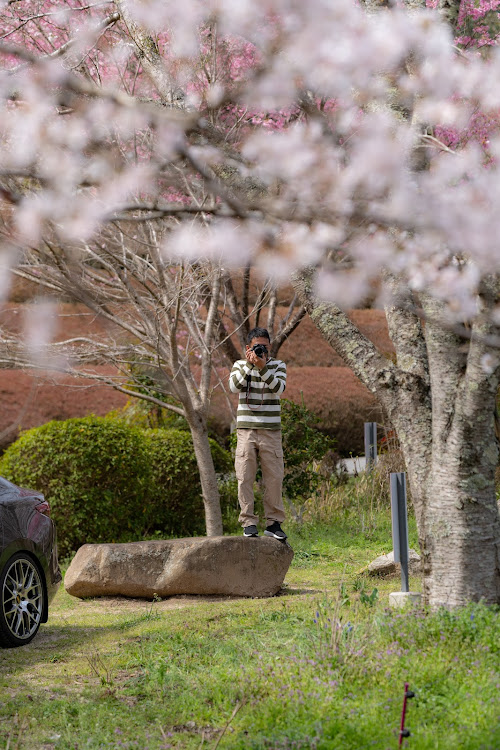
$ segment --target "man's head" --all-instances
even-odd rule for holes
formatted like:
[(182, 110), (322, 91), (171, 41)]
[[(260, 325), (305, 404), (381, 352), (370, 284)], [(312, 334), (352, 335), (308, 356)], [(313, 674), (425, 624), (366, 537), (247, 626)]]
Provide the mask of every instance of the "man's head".
[[(254, 350), (254, 347), (258, 347), (256, 353), (259, 358), (268, 359), (269, 355), (270, 336), (266, 328), (256, 327), (249, 331), (246, 342), (248, 351)], [(260, 348), (265, 346), (265, 350)]]
[(262, 327), (255, 327), (249, 331), (246, 341), (247, 346), (251, 346), (253, 339), (262, 338), (267, 339), (267, 344), (270, 344), (270, 338), (268, 330)]

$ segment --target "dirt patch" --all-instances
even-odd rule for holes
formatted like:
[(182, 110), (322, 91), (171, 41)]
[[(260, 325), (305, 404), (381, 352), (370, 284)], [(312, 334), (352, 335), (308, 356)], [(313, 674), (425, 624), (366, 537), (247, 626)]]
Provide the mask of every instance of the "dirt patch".
[[(166, 611), (195, 607), (201, 604), (212, 603), (216, 604), (224, 602), (241, 601), (248, 598), (244, 597), (209, 595), (179, 595), (153, 602), (149, 600), (139, 598), (117, 597), (103, 597), (88, 599), (72, 598), (72, 604), (85, 613), (105, 613), (110, 614), (133, 613), (144, 614), (152, 611), (160, 613)], [(286, 584), (276, 596), (280, 597), (294, 595), (306, 596), (319, 593), (317, 589), (307, 588)], [(50, 620), (54, 621), (58, 619), (64, 620), (67, 616), (64, 612), (51, 614)], [(73, 611), (71, 617), (75, 616)]]
[[(292, 335), (281, 347), (278, 356), (290, 366), (297, 367), (347, 367), (342, 359), (324, 338), (310, 318), (306, 316)], [(382, 355), (389, 357), (394, 353), (394, 347), (389, 337), (385, 313), (381, 310), (349, 310), (349, 316), (365, 336), (373, 342)]]
[[(102, 416), (125, 405), (128, 397), (103, 384), (90, 384), (83, 380), (66, 376), (55, 379), (46, 374), (36, 375), (15, 370), (0, 370), (0, 408), (4, 429), (0, 431), (0, 448), (4, 449), (18, 437), (20, 431), (41, 425), (52, 420), (63, 420), (92, 414)], [(303, 398), (306, 406), (316, 413), (321, 421), (321, 426), (336, 438), (338, 452), (345, 453), (363, 451), (363, 422), (368, 421), (382, 421), (382, 415), (375, 398), (357, 379), (347, 367), (299, 367), (289, 366), (287, 386), (284, 396), (300, 404)], [(211, 412), (211, 425), (221, 435), (228, 434), (233, 416), (228, 406), (226, 396), (216, 390), (213, 397)], [(95, 367), (96, 371), (106, 375), (116, 374), (111, 368)], [(234, 410), (237, 404), (237, 397), (230, 395)], [(227, 379), (230, 370), (221, 371), (221, 377)]]

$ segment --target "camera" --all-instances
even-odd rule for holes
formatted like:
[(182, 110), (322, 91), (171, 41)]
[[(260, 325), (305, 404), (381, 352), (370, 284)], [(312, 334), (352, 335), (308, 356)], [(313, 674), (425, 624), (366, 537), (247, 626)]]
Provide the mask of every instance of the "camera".
[(257, 344), (252, 347), (251, 351), (255, 353), (257, 357), (262, 358), (266, 357), (268, 354), (268, 350), (266, 346), (262, 344)]

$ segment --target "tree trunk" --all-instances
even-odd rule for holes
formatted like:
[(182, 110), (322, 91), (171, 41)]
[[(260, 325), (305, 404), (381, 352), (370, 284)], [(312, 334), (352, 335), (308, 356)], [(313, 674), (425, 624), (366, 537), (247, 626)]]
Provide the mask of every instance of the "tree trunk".
[[(423, 298), (426, 320), (424, 327), (415, 313), (415, 301), (408, 289), (401, 288), (386, 311), (389, 333), (396, 349), (396, 363), (384, 358), (341, 309), (331, 303), (322, 302), (315, 297), (312, 272), (304, 272), (294, 279), (294, 286), (312, 319), (326, 339), (358, 377), (378, 398), (396, 431), (405, 460), (415, 511), (424, 566), (424, 600), (433, 608), (440, 606), (454, 607), (482, 599), (489, 603), (500, 602), (500, 517), (495, 492), (495, 471), (498, 461), (498, 447), (495, 435), (494, 410), (499, 378), (498, 368), (489, 374), (485, 371), (483, 358), (488, 351), (488, 335), (498, 333), (485, 326), (474, 325), (469, 343), (448, 330), (439, 322), (443, 320), (440, 302)], [(387, 278), (393, 292), (397, 289), (397, 282)]]
[(500, 520), (495, 489), (495, 471), (498, 464), (498, 444), (496, 439), (494, 418), (498, 384), (498, 370), (489, 372), (484, 369), (483, 358), (488, 349), (486, 342), (490, 327), (474, 323), (469, 343), (440, 325), (441, 305), (434, 300), (423, 297), (422, 301), (427, 316), (426, 335), (432, 394), (432, 462), (426, 494), (423, 552), (424, 556), (424, 590), (426, 601), (434, 608), (438, 606), (454, 606), (481, 599), (489, 603), (500, 602)]
[(219, 536), (223, 534), (222, 518), (217, 478), (211, 452), (206, 419), (196, 411), (187, 417), (193, 441), (195, 455), (199, 470), (206, 521), (206, 532), (208, 537)]
[[(462, 444), (463, 453), (458, 442), (452, 441), (450, 455), (434, 455), (426, 507), (426, 514), (424, 551), (424, 599), (433, 609), (439, 606), (453, 607), (482, 599), (487, 603), (496, 603), (500, 601), (500, 524), (494, 486), (494, 469), (496, 462), (489, 457), (471, 471), (466, 455), (471, 452), (471, 444)], [(491, 453), (491, 446), (486, 439), (481, 445), (487, 453)], [(480, 445), (474, 445), (472, 452), (480, 451)]]

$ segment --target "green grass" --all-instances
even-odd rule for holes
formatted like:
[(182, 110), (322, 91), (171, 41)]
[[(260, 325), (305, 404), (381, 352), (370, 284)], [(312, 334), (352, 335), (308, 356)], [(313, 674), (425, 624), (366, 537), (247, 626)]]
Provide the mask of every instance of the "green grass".
[[(52, 606), (51, 617), (33, 643), (21, 649), (0, 651), (0, 748), (47, 749), (147, 748), (296, 749), (397, 748), (404, 682), (417, 694), (408, 704), (407, 724), (413, 734), (405, 745), (411, 750), (500, 748), (499, 701), (500, 676), (498, 611), (475, 604), (453, 613), (397, 612), (388, 609), (388, 593), (401, 587), (399, 578), (375, 580), (360, 572), (372, 558), (391, 547), (388, 513), (373, 516), (363, 535), (351, 517), (329, 527), (308, 525), (290, 529), (290, 541), (296, 553), (281, 596), (266, 600), (177, 598), (159, 602), (112, 599), (77, 601), (61, 588)], [(411, 526), (411, 545), (416, 547), (415, 528)], [(412, 590), (419, 590), (420, 580), (411, 579)]]

